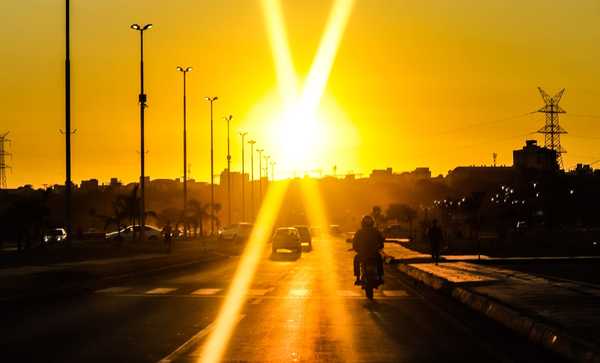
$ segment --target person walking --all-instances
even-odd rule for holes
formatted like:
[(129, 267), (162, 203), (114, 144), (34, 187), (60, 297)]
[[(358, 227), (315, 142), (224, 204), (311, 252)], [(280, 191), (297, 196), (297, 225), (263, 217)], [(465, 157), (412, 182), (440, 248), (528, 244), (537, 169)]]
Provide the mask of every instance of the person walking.
[(169, 253), (171, 252), (172, 242), (172, 234), (173, 236), (171, 224), (169, 220), (163, 228), (162, 232), (165, 244)]
[(434, 219), (428, 231), (428, 237), (431, 247), (431, 253), (433, 261), (437, 265), (439, 262), (441, 251), (441, 245), (443, 241), (443, 233), (440, 227), (439, 227), (437, 219)]

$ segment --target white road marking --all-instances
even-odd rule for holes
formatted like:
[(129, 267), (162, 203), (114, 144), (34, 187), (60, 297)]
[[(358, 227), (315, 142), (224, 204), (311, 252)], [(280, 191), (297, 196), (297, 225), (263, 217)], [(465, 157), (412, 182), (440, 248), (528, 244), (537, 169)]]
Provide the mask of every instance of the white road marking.
[(192, 295), (200, 295), (204, 296), (209, 295), (215, 295), (223, 290), (220, 288), (201, 288), (192, 292)]
[(380, 292), (382, 296), (393, 297), (403, 297), (408, 296), (407, 292), (403, 290), (384, 290)]
[(119, 286), (117, 287), (112, 287), (99, 290), (95, 291), (95, 293), (104, 293), (108, 294), (113, 293), (122, 293), (128, 291), (132, 289), (131, 287), (123, 287)]
[(337, 293), (338, 296), (343, 297), (359, 297), (363, 295), (362, 293), (356, 290), (338, 290)]
[(145, 294), (158, 295), (162, 295), (167, 294), (176, 290), (178, 289), (174, 288), (166, 288), (160, 287), (162, 288), (156, 288), (146, 291)]
[[(201, 330), (180, 346), (174, 351), (165, 357), (161, 359), (158, 363), (169, 363), (175, 360), (188, 351), (188, 350), (202, 339), (212, 332), (216, 326), (216, 322), (213, 322)], [(240, 315), (235, 322), (236, 326), (243, 318), (244, 320), (245, 315)]]
[(294, 288), (296, 289), (292, 289), (289, 291), (289, 295), (293, 297), (306, 297), (308, 296), (310, 292), (308, 289), (302, 288)]
[(252, 296), (263, 296), (272, 290), (273, 289), (249, 289), (247, 295)]

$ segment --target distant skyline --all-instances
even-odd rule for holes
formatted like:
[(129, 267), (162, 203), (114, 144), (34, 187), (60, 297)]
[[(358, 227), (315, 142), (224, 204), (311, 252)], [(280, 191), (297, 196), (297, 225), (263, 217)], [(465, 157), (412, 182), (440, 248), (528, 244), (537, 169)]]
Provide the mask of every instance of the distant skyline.
[[(339, 48), (318, 114), (325, 132), (320, 136), (323, 150), (317, 161), (303, 167), (330, 173), (335, 164), (340, 175), (350, 170), (365, 173), (390, 166), (399, 171), (428, 165), (435, 176), (459, 165), (492, 164), (492, 153), (498, 153), (498, 164), (512, 164), (512, 150), (521, 148), (527, 138), (543, 139), (532, 133), (544, 125), (543, 114), (524, 115), (543, 106), (537, 86), (552, 94), (566, 87), (561, 105), (567, 111), (560, 123), (569, 132), (562, 140), (566, 168), (599, 160), (600, 120), (600, 70), (596, 64), (600, 54), (600, 3), (596, 1), (480, 1), (470, 0), (442, 1), (356, 0)], [(232, 130), (243, 129), (276, 160), (279, 176), (292, 172), (279, 148), (272, 112), (280, 103), (275, 68), (260, 0), (227, 0), (211, 1), (72, 1), (72, 123), (77, 132), (73, 138), (73, 181), (94, 178), (104, 181), (116, 176), (125, 183), (139, 179), (138, 70), (138, 36), (128, 28), (134, 22), (152, 22), (155, 26), (146, 36), (146, 89), (149, 107), (146, 114), (147, 176), (155, 178), (181, 178), (181, 78), (174, 68), (181, 63), (195, 68), (188, 78), (188, 152), (192, 178), (201, 181), (209, 180), (209, 112), (202, 96), (219, 95), (215, 108), (215, 172), (226, 168), (226, 125), (221, 116), (233, 114)], [(64, 183), (64, 140), (58, 131), (64, 127), (63, 75), (64, 49), (64, 0), (4, 0), (0, 10), (6, 16), (0, 24), (0, 67), (4, 70), (0, 90), (3, 101), (0, 133), (10, 131), (13, 170), (8, 173), (8, 187)], [(292, 58), (301, 80), (306, 77), (332, 6), (330, 0), (281, 1)], [(239, 139), (232, 137), (232, 169), (240, 170), (241, 151)]]

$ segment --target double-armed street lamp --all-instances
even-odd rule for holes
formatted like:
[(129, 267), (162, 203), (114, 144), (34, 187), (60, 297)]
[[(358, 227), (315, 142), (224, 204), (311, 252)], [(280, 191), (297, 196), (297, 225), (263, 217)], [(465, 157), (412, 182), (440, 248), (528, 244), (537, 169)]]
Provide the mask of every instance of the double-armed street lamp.
[(230, 142), (230, 123), (233, 117), (234, 116), (230, 115), (224, 118), (227, 123), (227, 182), (228, 204), (228, 224), (231, 224), (231, 213), (232, 215), (231, 206), (231, 165)]
[(254, 221), (255, 215), (254, 216), (255, 211), (254, 202), (255, 198), (254, 193), (254, 146), (257, 142), (254, 140), (250, 140), (249, 139), (248, 144), (250, 144), (251, 150), (251, 173), (250, 177), (251, 185), (251, 221)]
[(139, 240), (144, 240), (145, 220), (145, 157), (144, 134), (144, 111), (147, 106), (147, 96), (144, 92), (144, 32), (152, 28), (153, 24), (138, 25), (140, 24), (132, 24), (130, 28), (139, 32), (140, 36), (140, 92), (138, 97), (138, 101), (140, 106), (140, 129), (141, 133), (140, 142), (140, 158), (141, 156), (140, 165), (141, 172), (140, 179), (140, 225), (141, 223)]
[(241, 171), (242, 171), (241, 185), (241, 189), (242, 193), (241, 192), (242, 200), (242, 221), (246, 222), (245, 211), (245, 136), (249, 133), (247, 132), (240, 132), (241, 139), (242, 155)]
[(275, 179), (275, 171), (274, 166), (275, 168), (276, 163), (273, 159), (270, 163), (271, 167), (271, 180), (274, 181)]
[(262, 154), (264, 151), (264, 149), (257, 149), (259, 164), (259, 199), (261, 202), (262, 204), (262, 198), (263, 194), (262, 189)]
[[(183, 74), (183, 213), (185, 214), (187, 211), (187, 119), (187, 115), (186, 88), (186, 76), (188, 72), (192, 71), (192, 67), (187, 67), (177, 66), (176, 70)], [(188, 235), (187, 222), (184, 226), (184, 236), (187, 238)]]
[(210, 102), (210, 154), (211, 168), (210, 166), (211, 173), (210, 177), (211, 185), (211, 230), (211, 235), (214, 235), (214, 221), (215, 215), (214, 210), (215, 212), (214, 193), (214, 141), (213, 134), (214, 136), (213, 129), (213, 103), (218, 100), (218, 97), (214, 96), (212, 97), (205, 97), (206, 101)]
[(266, 155), (264, 157), (266, 166), (265, 167), (265, 174), (267, 186), (268, 189), (269, 177), (269, 165), (271, 157), (272, 156)]

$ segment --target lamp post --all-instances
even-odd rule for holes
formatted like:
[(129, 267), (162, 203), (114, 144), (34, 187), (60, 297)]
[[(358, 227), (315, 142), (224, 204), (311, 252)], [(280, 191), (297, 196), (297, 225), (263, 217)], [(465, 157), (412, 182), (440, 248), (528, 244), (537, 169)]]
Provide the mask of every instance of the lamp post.
[(264, 156), (265, 160), (265, 165), (266, 163), (265, 170), (265, 175), (267, 184), (267, 188), (268, 188), (269, 178), (269, 162), (271, 158), (271, 156), (267, 155)]
[(262, 204), (262, 195), (263, 197), (262, 188), (262, 154), (264, 151), (264, 149), (257, 149), (259, 164), (259, 196)]
[(211, 235), (214, 235), (214, 211), (215, 207), (214, 202), (214, 152), (213, 129), (213, 103), (219, 98), (215, 96), (213, 97), (205, 97), (206, 101), (210, 102), (210, 154), (211, 168), (210, 166), (211, 173), (210, 177), (211, 187)]
[(275, 179), (275, 171), (274, 166), (275, 168), (276, 163), (275, 161), (271, 161), (270, 163), (271, 167), (271, 180), (274, 181)]
[(69, 246), (72, 239), (71, 202), (72, 187), (71, 174), (71, 92), (70, 69), (70, 1), (66, 0), (66, 24), (65, 42), (66, 46), (65, 63), (65, 132), (64, 130), (66, 149), (66, 156), (65, 160), (66, 166), (65, 197), (65, 215), (67, 234), (67, 243)]
[(231, 176), (230, 169), (231, 165), (230, 142), (230, 123), (233, 117), (234, 116), (230, 115), (224, 118), (227, 122), (227, 182), (228, 204), (228, 224), (231, 224), (231, 209), (232, 211), (231, 202)]
[[(187, 114), (186, 91), (186, 76), (188, 72), (192, 71), (192, 67), (187, 67), (177, 66), (176, 70), (183, 74), (183, 213), (185, 214), (187, 210), (187, 117), (186, 119)], [(187, 222), (184, 225), (184, 235), (187, 239), (188, 233)]]
[(245, 213), (245, 136), (249, 133), (245, 132), (240, 132), (241, 139), (242, 155), (242, 162), (241, 166), (242, 176), (241, 182), (242, 198), (242, 221), (246, 222)]
[(147, 105), (147, 96), (144, 92), (144, 40), (143, 36), (145, 31), (151, 29), (153, 25), (149, 24), (142, 25), (136, 24), (132, 24), (130, 28), (139, 32), (140, 36), (140, 93), (138, 97), (138, 101), (140, 106), (140, 127), (141, 131), (140, 142), (140, 196), (140, 235), (139, 237), (142, 242), (144, 240), (145, 212), (145, 156), (144, 133), (144, 112)]
[(251, 150), (251, 174), (250, 178), (251, 182), (251, 221), (254, 221), (255, 216), (254, 201), (254, 150), (254, 146), (256, 142), (255, 140), (250, 140), (249, 139), (248, 144), (250, 144)]

